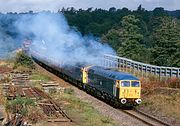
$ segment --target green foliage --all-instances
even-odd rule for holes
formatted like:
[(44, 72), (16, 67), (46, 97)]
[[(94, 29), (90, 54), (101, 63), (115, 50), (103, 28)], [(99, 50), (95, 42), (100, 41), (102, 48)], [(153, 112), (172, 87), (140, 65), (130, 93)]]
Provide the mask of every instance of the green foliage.
[(137, 24), (139, 21), (140, 20), (136, 19), (134, 15), (130, 15), (123, 17), (123, 18), (121, 22), (122, 30), (122, 32), (120, 32), (120, 38), (122, 42), (122, 44), (119, 48), (118, 50), (118, 54), (119, 56), (123, 56), (128, 58), (136, 60), (140, 60), (141, 56), (143, 52), (141, 52), (143, 48), (143, 47), (144, 46), (140, 45), (140, 41), (142, 41), (143, 37), (144, 36), (139, 33), (139, 28)]
[(118, 48), (122, 45), (121, 34), (120, 33), (122, 32), (121, 29), (113, 29), (109, 30), (107, 34), (102, 36), (102, 38), (101, 38), (104, 43), (106, 43), (106, 42), (112, 47), (116, 50), (118, 50)]
[(96, 36), (100, 37), (104, 34), (108, 32), (112, 27), (117, 25), (123, 16), (124, 16), (130, 13), (130, 12), (127, 8), (119, 9), (116, 10), (116, 8), (110, 8), (109, 11), (101, 9), (98, 9), (92, 10), (92, 8), (90, 8), (86, 10), (81, 10), (83, 9), (76, 10), (73, 8), (68, 8), (66, 9), (64, 8), (60, 11), (63, 12), (66, 17), (68, 21), (71, 26), (76, 26), (79, 31), (84, 35), (87, 34), (91, 34), (91, 33)]
[(143, 35), (139, 33), (139, 29), (140, 29), (137, 24), (138, 24), (139, 20), (133, 15), (129, 15), (124, 17), (123, 18), (121, 22), (121, 27), (118, 29), (113, 29), (108, 32), (106, 36), (105, 34), (102, 39), (105, 41), (109, 41), (110, 45), (116, 49), (118, 53), (119, 56), (121, 56), (129, 58), (140, 61), (142, 60), (141, 58), (143, 54), (144, 50), (144, 49), (143, 45), (140, 44), (143, 39)]
[(35, 67), (35, 66), (32, 60), (29, 56), (24, 53), (26, 52), (20, 51), (22, 52), (18, 52), (15, 58), (14, 67), (15, 68), (22, 66), (30, 69), (34, 69)]
[(134, 60), (141, 61), (145, 63), (149, 63), (157, 65), (179, 67), (180, 65), (180, 30), (180, 20), (169, 17), (163, 8), (157, 8), (151, 13), (147, 11), (146, 11), (140, 6), (139, 6), (137, 11), (134, 11), (134, 15), (132, 15), (124, 16), (120, 22), (120, 25), (115, 27), (108, 31), (108, 33), (103, 35), (102, 37), (102, 41), (107, 43), (113, 47), (117, 52), (119, 56), (121, 56), (129, 58)]
[[(82, 35), (92, 34), (96, 37), (102, 38), (102, 42), (107, 43), (111, 46), (117, 51), (118, 55), (123, 56), (147, 63), (151, 63), (155, 65), (159, 65), (179, 67), (180, 65), (179, 49), (180, 49), (179, 39), (180, 17), (180, 11), (165, 11), (164, 8), (159, 7), (154, 9), (153, 11), (148, 11), (140, 5), (136, 10), (132, 11), (127, 8), (117, 9), (113, 7), (108, 10), (100, 9), (95, 9), (89, 8), (85, 10), (81, 9), (77, 10), (73, 7), (69, 8), (62, 8), (62, 10), (59, 10), (58, 13), (63, 13), (67, 19), (69, 25), (82, 33)], [(20, 37), (18, 32), (13, 25), (15, 21), (23, 15), (36, 15), (32, 12), (28, 12), (30, 13), (18, 14), (16, 13), (0, 14), (0, 22), (1, 20), (0, 28), (5, 34), (3, 39), (10, 38), (10, 37), (15, 38)], [(23, 59), (19, 58), (15, 65), (15, 67), (23, 66), (33, 68), (32, 62), (23, 62), (21, 61), (27, 58)], [(20, 34), (24, 37), (32, 37), (32, 35), (26, 34)], [(9, 50), (13, 50), (14, 46), (12, 46)], [(9, 38), (5, 35), (10, 36)], [(48, 12), (49, 14), (52, 12)]]
[(154, 59), (152, 63), (159, 65), (168, 66), (180, 66), (180, 30), (180, 26), (178, 20), (172, 19), (168, 17), (165, 17), (161, 18), (161, 20), (162, 22), (160, 26), (156, 28), (157, 29), (153, 32), (153, 36), (154, 46), (152, 49), (152, 55)]
[(46, 75), (41, 73), (36, 72), (30, 76), (30, 79), (35, 80), (40, 80), (46, 82), (50, 81), (50, 77)]
[(13, 114), (18, 113), (24, 116), (26, 116), (30, 113), (29, 112), (30, 107), (35, 107), (35, 103), (32, 99), (20, 97), (16, 97), (16, 99), (9, 101), (8, 100), (5, 106), (7, 111), (12, 113)]

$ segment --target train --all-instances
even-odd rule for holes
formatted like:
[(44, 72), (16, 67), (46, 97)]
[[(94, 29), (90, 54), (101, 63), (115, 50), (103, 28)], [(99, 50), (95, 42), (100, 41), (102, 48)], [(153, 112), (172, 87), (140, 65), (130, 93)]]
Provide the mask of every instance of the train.
[(141, 99), (141, 84), (140, 80), (136, 77), (130, 74), (110, 69), (101, 66), (89, 65), (82, 64), (72, 65), (60, 65), (62, 64), (54, 61), (54, 60), (46, 58), (44, 55), (44, 57), (40, 55), (36, 52), (32, 52), (31, 55), (32, 59), (38, 64), (52, 73), (67, 81), (68, 81), (81, 89), (94, 96), (116, 107), (125, 107), (123, 106), (132, 107), (141, 104), (142, 100)]

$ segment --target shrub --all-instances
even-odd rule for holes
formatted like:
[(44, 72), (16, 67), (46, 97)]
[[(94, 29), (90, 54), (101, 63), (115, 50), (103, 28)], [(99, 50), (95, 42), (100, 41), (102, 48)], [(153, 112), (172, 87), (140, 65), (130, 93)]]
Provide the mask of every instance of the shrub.
[(27, 55), (26, 54), (25, 52), (21, 51), (22, 52), (18, 52), (16, 55), (14, 65), (15, 70), (16, 68), (21, 66), (26, 67), (30, 69), (34, 69), (35, 67), (35, 66), (32, 59)]
[(23, 115), (23, 116), (27, 116), (29, 114), (29, 110), (30, 108), (35, 106), (35, 102), (31, 99), (27, 98), (17, 97), (16, 99), (9, 101), (7, 101), (5, 106), (6, 110), (7, 111), (12, 113), (13, 114), (17, 113)]

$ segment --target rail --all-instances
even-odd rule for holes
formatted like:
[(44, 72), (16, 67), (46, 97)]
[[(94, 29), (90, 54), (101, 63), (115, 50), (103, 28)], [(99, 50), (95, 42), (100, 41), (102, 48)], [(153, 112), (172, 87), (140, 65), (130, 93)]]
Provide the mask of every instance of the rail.
[(131, 116), (132, 117), (133, 117), (147, 125), (152, 126), (171, 126), (171, 124), (165, 122), (153, 116), (147, 114), (138, 110), (120, 110), (123, 112)]
[(133, 73), (133, 74), (137, 72), (141, 75), (143, 76), (149, 74), (156, 75), (160, 77), (175, 77), (180, 78), (180, 68), (171, 67), (157, 66), (143, 63), (135, 61), (122, 57), (110, 55), (105, 54), (102, 61), (102, 65), (108, 68), (112, 68), (127, 72)]

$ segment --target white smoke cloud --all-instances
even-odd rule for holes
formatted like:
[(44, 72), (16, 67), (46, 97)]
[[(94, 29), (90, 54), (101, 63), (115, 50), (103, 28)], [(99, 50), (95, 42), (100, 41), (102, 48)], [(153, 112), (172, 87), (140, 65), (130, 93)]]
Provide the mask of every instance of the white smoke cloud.
[(69, 64), (73, 65), (77, 63), (95, 64), (98, 65), (99, 61), (103, 54), (115, 54), (115, 53), (112, 48), (111, 48), (107, 45), (102, 44), (99, 42), (95, 40), (95, 38), (87, 36), (83, 37), (80, 33), (69, 27), (67, 22), (65, 18), (62, 14), (42, 13), (31, 16), (27, 15), (22, 16), (15, 24), (15, 25), (18, 29), (20, 33), (26, 34), (30, 34), (34, 36), (33, 43), (31, 47), (31, 50), (35, 50), (41, 55), (46, 57), (47, 58), (53, 59), (57, 62), (62, 62), (62, 60), (65, 64)]
[(5, 29), (3, 28), (2, 27), (0, 22), (0, 59), (7, 59), (10, 55), (12, 52), (13, 51), (18, 48), (19, 44), (15, 43), (17, 42), (15, 41), (14, 40), (11, 36), (7, 34)]

